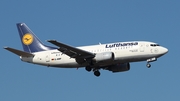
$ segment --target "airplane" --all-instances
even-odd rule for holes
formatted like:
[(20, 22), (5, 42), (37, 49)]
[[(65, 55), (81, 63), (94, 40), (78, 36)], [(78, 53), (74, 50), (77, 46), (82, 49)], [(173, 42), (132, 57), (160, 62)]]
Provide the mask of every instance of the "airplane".
[(100, 71), (99, 73), (99, 69), (108, 70), (114, 73), (118, 72), (122, 72), (130, 70), (130, 62), (134, 62), (147, 61), (147, 67), (150, 68), (151, 66), (150, 62), (154, 62), (158, 58), (162, 56), (168, 52), (168, 49), (156, 43), (147, 41), (139, 41), (117, 42), (104, 44), (92, 45), (88, 46), (74, 47), (55, 40), (49, 40), (47, 41), (56, 46), (48, 46), (42, 43), (41, 41), (31, 30), (25, 23), (16, 23), (17, 27), (21, 41), (24, 51), (8, 47), (3, 48), (19, 56), (22, 61), (35, 64), (51, 67), (64, 68), (80, 68), (85, 67), (85, 68), (88, 72), (93, 71), (95, 76), (99, 77), (100, 75)]

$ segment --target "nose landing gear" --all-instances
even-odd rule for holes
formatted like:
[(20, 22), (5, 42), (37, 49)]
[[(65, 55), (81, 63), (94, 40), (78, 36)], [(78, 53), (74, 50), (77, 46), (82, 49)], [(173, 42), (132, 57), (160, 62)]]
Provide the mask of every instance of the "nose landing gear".
[(151, 64), (149, 63), (148, 62), (146, 66), (149, 68), (151, 67)]
[(146, 65), (149, 69), (151, 66), (150, 62), (158, 61), (157, 60), (157, 58), (153, 57), (155, 58), (148, 59), (147, 61), (147, 65)]

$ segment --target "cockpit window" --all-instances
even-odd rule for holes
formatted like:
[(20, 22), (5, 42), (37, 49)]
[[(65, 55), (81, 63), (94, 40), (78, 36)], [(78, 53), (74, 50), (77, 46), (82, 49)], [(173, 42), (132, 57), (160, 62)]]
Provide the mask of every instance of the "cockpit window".
[(149, 45), (154, 47), (157, 46), (161, 46), (158, 44), (151, 44)]

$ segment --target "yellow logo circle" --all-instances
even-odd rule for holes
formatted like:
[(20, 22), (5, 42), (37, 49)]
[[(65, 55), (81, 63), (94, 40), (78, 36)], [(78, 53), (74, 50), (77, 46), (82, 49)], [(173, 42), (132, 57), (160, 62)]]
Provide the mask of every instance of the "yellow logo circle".
[(29, 33), (28, 33), (24, 35), (22, 39), (22, 42), (26, 45), (30, 45), (33, 41), (33, 36)]

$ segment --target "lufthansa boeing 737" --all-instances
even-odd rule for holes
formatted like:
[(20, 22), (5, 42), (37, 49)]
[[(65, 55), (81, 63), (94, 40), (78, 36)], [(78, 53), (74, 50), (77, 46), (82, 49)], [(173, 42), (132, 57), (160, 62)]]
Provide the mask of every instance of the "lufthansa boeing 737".
[(99, 70), (101, 69), (108, 70), (113, 72), (121, 72), (130, 70), (130, 62), (148, 61), (147, 62), (147, 68), (151, 67), (150, 62), (156, 61), (157, 59), (168, 52), (168, 49), (159, 45), (159, 44), (152, 42), (144, 41), (140, 41), (118, 42), (112, 43), (93, 45), (89, 46), (75, 47), (59, 42), (55, 40), (49, 40), (47, 41), (55, 45), (57, 47), (48, 46), (43, 44), (40, 40), (30, 29), (25, 23), (17, 23), (17, 27), (20, 37), (24, 51), (8, 47), (5, 47), (5, 49), (19, 56), (22, 61), (35, 64), (51, 67), (66, 68), (77, 68), (84, 67), (88, 72), (93, 71), (95, 76), (100, 76), (100, 74)]

